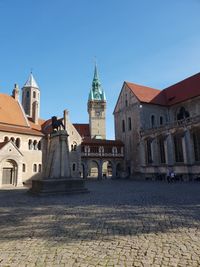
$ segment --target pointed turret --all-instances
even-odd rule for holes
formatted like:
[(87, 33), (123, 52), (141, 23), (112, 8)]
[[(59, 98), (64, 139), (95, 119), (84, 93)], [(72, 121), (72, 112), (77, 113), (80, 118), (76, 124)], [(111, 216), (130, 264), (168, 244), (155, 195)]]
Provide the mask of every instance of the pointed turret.
[(89, 120), (90, 128), (90, 134), (92, 138), (98, 138), (105, 139), (106, 137), (105, 120), (106, 102), (106, 98), (104, 90), (102, 89), (98, 73), (97, 65), (95, 62), (94, 77), (93, 75), (92, 87), (89, 92), (88, 105)]
[(37, 124), (39, 116), (40, 106), (40, 90), (38, 85), (32, 73), (32, 71), (22, 89), (22, 103), (25, 113)]
[(31, 87), (39, 89), (39, 87), (36, 82), (33, 76), (32, 72), (31, 72), (25, 84), (24, 83), (24, 88), (27, 87)]

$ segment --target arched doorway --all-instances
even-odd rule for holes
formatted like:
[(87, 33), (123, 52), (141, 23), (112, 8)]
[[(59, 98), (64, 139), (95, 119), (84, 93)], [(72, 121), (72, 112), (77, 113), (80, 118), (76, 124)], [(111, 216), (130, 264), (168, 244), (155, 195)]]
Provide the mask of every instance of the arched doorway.
[(95, 161), (91, 161), (89, 162), (88, 171), (88, 178), (98, 178), (99, 176), (99, 166), (97, 162)]
[(5, 161), (2, 165), (2, 185), (16, 185), (17, 183), (17, 165), (15, 161), (13, 160), (9, 160)]
[(111, 161), (104, 161), (102, 165), (102, 172), (103, 178), (112, 178), (113, 174), (113, 169)]

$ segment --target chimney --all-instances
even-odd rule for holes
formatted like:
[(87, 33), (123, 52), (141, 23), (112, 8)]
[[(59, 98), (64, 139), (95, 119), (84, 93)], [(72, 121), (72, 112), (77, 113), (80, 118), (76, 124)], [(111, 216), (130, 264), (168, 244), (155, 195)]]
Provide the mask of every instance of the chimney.
[(14, 84), (14, 88), (12, 92), (12, 97), (17, 101), (19, 101), (19, 88), (17, 84)]
[(33, 109), (32, 118), (34, 123), (37, 124), (38, 124), (39, 114), (38, 107), (38, 103), (36, 100), (33, 104), (33, 108), (32, 111)]

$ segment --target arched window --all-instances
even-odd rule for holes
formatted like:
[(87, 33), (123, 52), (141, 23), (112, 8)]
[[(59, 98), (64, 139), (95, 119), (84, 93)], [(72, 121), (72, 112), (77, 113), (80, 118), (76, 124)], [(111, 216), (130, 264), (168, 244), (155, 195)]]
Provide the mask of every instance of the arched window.
[(153, 114), (151, 117), (151, 127), (155, 127), (155, 116)]
[(22, 172), (26, 172), (26, 166), (23, 162), (22, 167)]
[(188, 111), (183, 107), (182, 106), (177, 114), (177, 120), (180, 120), (185, 119), (189, 117), (190, 117), (190, 115)]
[(37, 164), (33, 164), (33, 172), (37, 172)]
[(37, 140), (34, 140), (33, 144), (34, 150), (37, 150)]
[(41, 141), (39, 141), (38, 144), (38, 150), (41, 150)]
[(42, 170), (42, 165), (40, 163), (38, 166), (38, 172), (41, 172)]
[(72, 168), (73, 172), (74, 171), (76, 170), (76, 165), (77, 164), (73, 163)]
[(32, 150), (33, 146), (32, 140), (30, 139), (29, 138), (28, 146), (29, 150)]
[(8, 142), (9, 141), (9, 137), (7, 136), (4, 137), (4, 142)]
[(26, 92), (26, 97), (29, 98), (29, 91)]
[(15, 143), (18, 148), (20, 148), (21, 143), (20, 138), (17, 138)]
[(71, 146), (71, 151), (76, 151), (77, 149), (77, 144), (78, 143), (74, 142), (73, 143)]
[(184, 138), (180, 135), (182, 134), (176, 134), (174, 137), (174, 145), (175, 157), (175, 161), (178, 162), (184, 162), (183, 149), (182, 142), (182, 138)]
[(36, 98), (36, 93), (37, 92), (33, 91), (33, 98)]

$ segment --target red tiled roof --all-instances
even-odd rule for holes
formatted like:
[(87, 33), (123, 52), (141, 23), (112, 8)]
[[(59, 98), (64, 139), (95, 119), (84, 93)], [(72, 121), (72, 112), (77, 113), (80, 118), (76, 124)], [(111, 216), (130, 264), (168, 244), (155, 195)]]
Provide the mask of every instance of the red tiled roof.
[(88, 139), (90, 138), (83, 140), (82, 145), (107, 145), (117, 146), (121, 145), (119, 146), (124, 146), (124, 143), (120, 140), (112, 140), (96, 139), (90, 139), (92, 138)]
[(80, 124), (76, 123), (74, 124), (73, 122), (73, 125), (76, 129), (82, 138), (86, 138), (90, 137), (90, 131), (89, 124)]
[(17, 101), (12, 97), (6, 94), (2, 94), (1, 92), (0, 97), (0, 121), (1, 123), (5, 123), (11, 125), (22, 126), (27, 127), (28, 125), (25, 115), (18, 101)]
[(198, 73), (186, 79), (185, 79), (178, 83), (166, 88), (162, 91), (152, 88), (135, 84), (134, 83), (126, 82), (125, 83), (138, 99), (141, 102), (150, 103), (160, 105), (170, 106), (187, 100), (188, 99), (198, 96), (200, 96), (200, 73)]
[(31, 128), (29, 127), (19, 127), (10, 125), (6, 125), (0, 124), (0, 131), (7, 132), (18, 133), (23, 134), (27, 134), (39, 136), (43, 136), (42, 132), (39, 131)]
[(172, 105), (176, 104), (180, 102), (186, 101), (188, 99), (195, 97), (200, 96), (200, 73), (198, 73), (177, 83), (169, 87), (168, 87), (164, 90), (161, 92), (165, 91), (165, 95), (168, 105)]
[[(128, 82), (125, 82), (125, 83), (128, 87), (134, 94), (137, 97), (139, 101), (149, 103), (153, 101), (155, 104), (159, 104), (161, 103), (166, 104), (162, 96), (162, 98), (158, 97), (161, 92), (160, 90), (144, 86)], [(153, 100), (156, 99), (155, 101)]]

